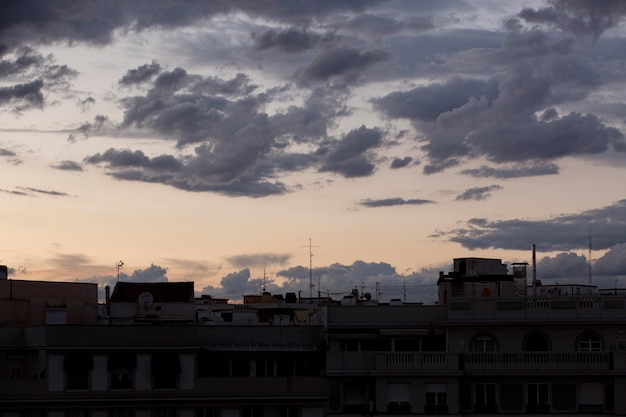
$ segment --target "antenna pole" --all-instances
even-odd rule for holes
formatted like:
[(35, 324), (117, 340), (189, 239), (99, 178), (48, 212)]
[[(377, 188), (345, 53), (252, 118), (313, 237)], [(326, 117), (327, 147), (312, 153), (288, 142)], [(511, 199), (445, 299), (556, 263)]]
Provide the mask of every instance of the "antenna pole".
[[(308, 244), (309, 252), (310, 263), (309, 270), (309, 298), (312, 298), (312, 289), (314, 286), (312, 279), (312, 271), (313, 273), (312, 262), (313, 257), (312, 248), (315, 247), (320, 247), (318, 246), (314, 246), (313, 247), (311, 238), (309, 238), (309, 246)], [(321, 282), (320, 284), (321, 277), (318, 277), (318, 298), (319, 296)]]
[(123, 266), (124, 265), (123, 261), (120, 260), (120, 261), (116, 263), (117, 273), (117, 282), (119, 282), (120, 274), (120, 270)]

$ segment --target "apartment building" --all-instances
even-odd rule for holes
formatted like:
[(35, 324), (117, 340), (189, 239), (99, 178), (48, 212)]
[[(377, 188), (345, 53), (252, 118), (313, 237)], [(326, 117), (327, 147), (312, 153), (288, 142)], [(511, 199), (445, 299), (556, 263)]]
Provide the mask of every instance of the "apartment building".
[[(66, 416), (121, 417), (302, 417), (412, 415), (484, 415), (488, 414), (609, 416), (626, 414), (626, 299), (622, 294), (602, 292), (589, 285), (544, 285), (526, 275), (527, 264), (512, 264), (512, 274), (499, 259), (455, 258), (452, 272), (440, 274), (437, 284), (439, 297), (437, 304), (381, 303), (355, 290), (339, 301), (300, 299), (293, 294), (246, 296), (242, 305), (206, 296), (195, 298), (193, 283), (118, 283), (104, 305), (94, 306), (95, 284), (77, 288), (68, 282), (68, 293), (41, 290), (50, 283), (13, 281), (23, 292), (5, 292), (10, 280), (0, 280), (0, 417), (62, 417)], [(52, 314), (47, 322), (46, 308), (30, 307), (29, 314), (23, 315), (25, 303), (40, 306), (56, 304), (68, 306), (65, 322)], [(82, 291), (82, 304), (73, 298)]]

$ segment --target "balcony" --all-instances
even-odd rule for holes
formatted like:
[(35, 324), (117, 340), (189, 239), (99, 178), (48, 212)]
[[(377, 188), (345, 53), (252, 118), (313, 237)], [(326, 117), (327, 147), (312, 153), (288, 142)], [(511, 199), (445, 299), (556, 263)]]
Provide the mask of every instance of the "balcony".
[(516, 352), (512, 353), (498, 352), (487, 352), (485, 353), (466, 353), (464, 365), (466, 373), (528, 372), (543, 371), (550, 372), (609, 371), (611, 367), (610, 352)]
[(459, 298), (450, 300), (448, 304), (449, 314), (449, 321), (463, 322), (479, 320), (488, 320), (494, 322), (521, 321), (526, 320), (540, 320), (553, 321), (561, 319), (569, 320), (573, 319), (580, 320), (623, 320), (626, 307), (626, 299), (622, 296), (588, 296), (584, 297), (570, 296), (562, 296), (558, 297), (542, 297), (508, 298), (496, 299), (492, 298), (476, 299)]
[(334, 352), (327, 352), (327, 373), (332, 374), (395, 374), (459, 372), (459, 354), (454, 352)]

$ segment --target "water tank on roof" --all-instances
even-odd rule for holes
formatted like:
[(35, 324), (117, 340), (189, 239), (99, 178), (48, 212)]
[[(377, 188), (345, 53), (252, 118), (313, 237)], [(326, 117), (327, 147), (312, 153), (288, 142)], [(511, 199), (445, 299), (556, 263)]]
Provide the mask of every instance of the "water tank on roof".
[(0, 280), (7, 280), (8, 276), (8, 269), (6, 265), (0, 265)]

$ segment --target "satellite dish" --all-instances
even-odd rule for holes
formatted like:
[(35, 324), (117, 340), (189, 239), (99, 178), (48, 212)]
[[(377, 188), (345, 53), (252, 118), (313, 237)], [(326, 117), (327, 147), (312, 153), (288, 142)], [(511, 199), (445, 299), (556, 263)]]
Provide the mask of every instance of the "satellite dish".
[(138, 302), (142, 307), (147, 308), (152, 305), (154, 300), (152, 294), (149, 292), (142, 292), (138, 297)]

